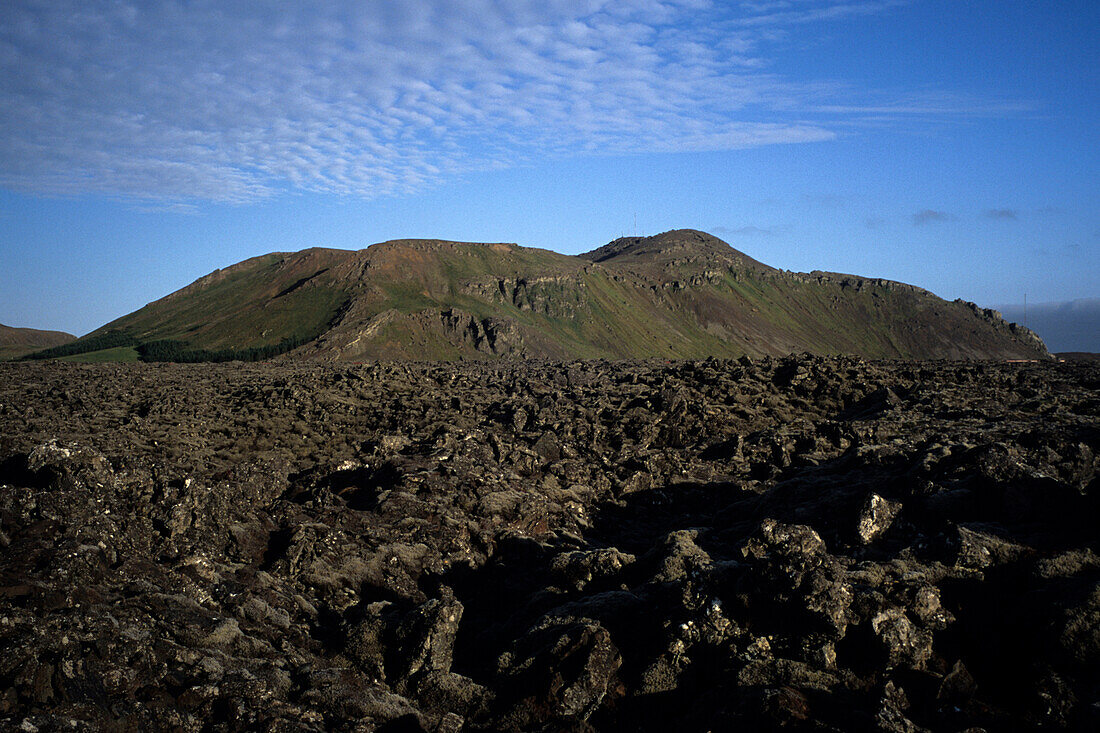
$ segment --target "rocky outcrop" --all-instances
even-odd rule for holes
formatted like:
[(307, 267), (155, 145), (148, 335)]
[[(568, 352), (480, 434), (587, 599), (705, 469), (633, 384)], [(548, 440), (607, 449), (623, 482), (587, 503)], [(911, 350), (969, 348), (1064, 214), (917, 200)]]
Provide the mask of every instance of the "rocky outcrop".
[(484, 278), (467, 283), (463, 288), (465, 293), (491, 301), (513, 306), (519, 310), (565, 320), (574, 317), (585, 304), (587, 287), (584, 279), (576, 275), (564, 277), (518, 277)]
[(458, 343), (471, 346), (478, 352), (499, 356), (518, 355), (523, 347), (523, 340), (515, 322), (509, 319), (489, 318), (479, 318), (458, 309), (450, 309), (438, 313), (443, 329), (447, 336)]

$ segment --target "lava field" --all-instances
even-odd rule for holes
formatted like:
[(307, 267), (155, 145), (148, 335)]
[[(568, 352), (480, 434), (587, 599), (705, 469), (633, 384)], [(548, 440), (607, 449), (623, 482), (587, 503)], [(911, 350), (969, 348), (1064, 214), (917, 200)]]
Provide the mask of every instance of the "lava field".
[(1100, 363), (869, 362), (853, 358), (789, 358), (660, 362), (133, 365), (41, 363), (0, 364), (0, 728), (18, 730), (697, 731), (791, 729), (857, 731), (1100, 729)]

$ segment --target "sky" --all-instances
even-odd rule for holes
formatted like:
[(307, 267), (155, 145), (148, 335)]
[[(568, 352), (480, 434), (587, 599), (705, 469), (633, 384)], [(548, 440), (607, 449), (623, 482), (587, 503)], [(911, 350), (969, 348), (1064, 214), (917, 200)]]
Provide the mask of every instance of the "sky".
[(0, 324), (84, 334), (216, 269), (255, 255), (317, 246), (357, 249), (388, 239), (415, 237), (514, 242), (575, 255), (622, 236), (691, 228), (708, 231), (762, 262), (793, 271), (826, 270), (899, 280), (987, 306), (1100, 297), (1100, 4), (1094, 0), (751, 0), (450, 0), (332, 2), (100, 0), (6, 0), (0, 4)]

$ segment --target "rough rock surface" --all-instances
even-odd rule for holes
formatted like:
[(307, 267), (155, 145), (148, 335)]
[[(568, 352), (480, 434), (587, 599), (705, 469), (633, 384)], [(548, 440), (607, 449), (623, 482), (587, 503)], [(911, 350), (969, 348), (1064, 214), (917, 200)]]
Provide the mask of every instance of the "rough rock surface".
[(812, 730), (1100, 729), (1100, 485), (1100, 364), (887, 363), (844, 358), (793, 357), (758, 361), (392, 364), (352, 366), (0, 364), (0, 728), (18, 730), (379, 730), (383, 731), (808, 729)]

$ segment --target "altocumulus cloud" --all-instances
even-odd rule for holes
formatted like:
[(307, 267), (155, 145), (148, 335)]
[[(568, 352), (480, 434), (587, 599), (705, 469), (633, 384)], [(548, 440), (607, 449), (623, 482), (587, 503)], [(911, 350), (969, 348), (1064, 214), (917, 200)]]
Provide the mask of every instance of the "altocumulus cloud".
[(8, 0), (0, 5), (0, 184), (12, 189), (71, 194), (92, 192), (154, 202), (247, 201), (289, 189), (372, 197), (418, 190), (465, 171), (508, 166), (547, 156), (640, 152), (725, 150), (763, 145), (820, 141), (835, 137), (829, 123), (814, 121), (811, 112), (824, 96), (851, 96), (859, 91), (792, 81), (764, 71), (789, 29), (857, 13), (885, 12), (894, 2), (731, 3), (706, 0), (375, 0), (317, 3), (121, 0)]

